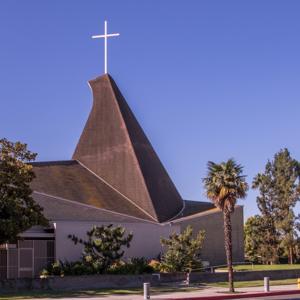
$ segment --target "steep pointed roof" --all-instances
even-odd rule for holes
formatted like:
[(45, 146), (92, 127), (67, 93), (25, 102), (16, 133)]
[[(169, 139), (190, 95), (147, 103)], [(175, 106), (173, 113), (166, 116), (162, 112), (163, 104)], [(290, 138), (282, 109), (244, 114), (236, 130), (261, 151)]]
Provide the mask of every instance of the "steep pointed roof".
[(107, 74), (89, 81), (93, 94), (93, 106), (83, 131), (72, 158), (78, 161), (113, 188), (130, 200), (139, 208), (154, 220), (160, 222), (166, 221), (176, 216), (183, 209), (183, 201), (177, 190), (150, 143), (113, 79)]

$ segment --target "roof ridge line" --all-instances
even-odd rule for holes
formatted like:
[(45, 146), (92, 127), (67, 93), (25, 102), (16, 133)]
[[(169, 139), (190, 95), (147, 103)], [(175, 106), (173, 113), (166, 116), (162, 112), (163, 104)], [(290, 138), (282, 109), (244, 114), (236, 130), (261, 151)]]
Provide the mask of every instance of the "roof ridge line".
[(80, 161), (78, 159), (74, 161), (76, 161), (83, 167), (96, 177), (120, 195), (126, 200), (129, 202), (144, 213), (148, 216), (155, 221), (156, 221), (150, 214), (140, 207), (130, 199), (114, 187), (101, 177), (91, 170)]
[(204, 203), (206, 203), (214, 205), (211, 201), (203, 201), (197, 200), (183, 199), (184, 201), (189, 202)]
[[(126, 122), (124, 120), (120, 107), (119, 103), (118, 103), (116, 94), (114, 90), (113, 86), (115, 83), (113, 79), (108, 74), (108, 79), (110, 83), (110, 85), (109, 86), (113, 94), (115, 101), (117, 105), (117, 110), (119, 114), (121, 121), (126, 129), (127, 135), (125, 135), (125, 138), (128, 138), (131, 148), (133, 152), (134, 153), (133, 158), (136, 163), (138, 171), (139, 172), (142, 179), (143, 184), (146, 190), (146, 192), (150, 200), (150, 203), (155, 214), (157, 222), (159, 220), (158, 215), (154, 206), (146, 183), (145, 180), (143, 173), (140, 167), (140, 163), (137, 157), (137, 155), (134, 148), (129, 132)], [(121, 96), (123, 97), (122, 93), (120, 91)]]
[(183, 205), (180, 211), (173, 217), (166, 221), (164, 222), (170, 222), (178, 217), (184, 210), (186, 206), (186, 204), (184, 200), (183, 201)]
[(191, 215), (180, 218), (176, 220), (170, 221), (172, 222), (176, 222), (176, 223), (190, 219), (213, 213), (221, 212), (222, 211), (218, 208), (214, 207), (215, 208), (212, 208), (208, 210), (201, 212), (196, 213)]
[(56, 198), (55, 199), (68, 202), (82, 206), (98, 210), (104, 211), (110, 213), (116, 214), (128, 217), (135, 219), (142, 220), (140, 221), (148, 222), (154, 224), (158, 224), (152, 221), (143, 219), (133, 216), (122, 213), (117, 212), (112, 210), (110, 210), (103, 208), (95, 207), (95, 206), (82, 203), (68, 199), (57, 196), (51, 195), (46, 193), (35, 191), (32, 192), (34, 193), (52, 198)]

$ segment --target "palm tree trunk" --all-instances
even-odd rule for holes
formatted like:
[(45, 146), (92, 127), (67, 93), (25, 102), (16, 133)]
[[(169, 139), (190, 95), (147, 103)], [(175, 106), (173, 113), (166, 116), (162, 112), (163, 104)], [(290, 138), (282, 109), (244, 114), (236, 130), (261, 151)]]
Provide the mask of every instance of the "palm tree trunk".
[(224, 235), (225, 249), (227, 261), (228, 271), (229, 292), (234, 292), (233, 276), (232, 259), (232, 237), (231, 218), (230, 212), (229, 210), (225, 208), (223, 212), (224, 220)]

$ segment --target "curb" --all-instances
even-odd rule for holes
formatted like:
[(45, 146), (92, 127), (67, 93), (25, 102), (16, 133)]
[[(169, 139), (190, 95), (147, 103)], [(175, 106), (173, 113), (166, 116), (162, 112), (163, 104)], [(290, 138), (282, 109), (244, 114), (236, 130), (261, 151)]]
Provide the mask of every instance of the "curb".
[(201, 300), (208, 299), (206, 300), (221, 299), (240, 299), (244, 298), (257, 297), (274, 296), (287, 295), (300, 294), (300, 290), (292, 290), (288, 291), (283, 291), (265, 292), (247, 293), (247, 292), (239, 294), (227, 295), (226, 294), (213, 296), (206, 296), (178, 298), (168, 298), (165, 300)]

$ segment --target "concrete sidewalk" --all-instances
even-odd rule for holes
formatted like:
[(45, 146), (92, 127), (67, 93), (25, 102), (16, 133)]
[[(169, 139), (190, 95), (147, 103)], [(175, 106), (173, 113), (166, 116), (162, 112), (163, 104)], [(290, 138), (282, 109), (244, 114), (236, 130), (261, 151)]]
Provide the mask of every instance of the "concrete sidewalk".
[[(189, 299), (200, 297), (203, 299), (211, 297), (216, 297), (220, 299), (219, 296), (224, 297), (228, 299), (229, 294), (227, 288), (210, 287), (205, 287), (196, 291), (186, 292), (177, 292), (156, 294), (151, 296), (151, 299), (155, 300)], [(72, 298), (68, 297), (64, 298), (57, 298), (55, 299), (73, 300), (71, 299), (89, 300), (87, 299), (100, 300), (143, 300), (143, 295), (134, 295), (108, 295), (93, 297), (84, 297)], [(254, 299), (253, 293), (264, 293), (263, 287), (249, 287), (247, 288), (240, 288), (236, 289), (236, 292), (233, 297), (238, 300), (237, 296), (240, 296), (245, 299), (246, 295), (249, 295), (249, 299)], [(300, 296), (300, 289), (297, 289), (297, 285), (282, 285), (280, 286), (271, 286), (271, 293), (280, 291), (284, 293), (291, 291), (295, 292), (299, 291)], [(50, 298), (42, 298), (45, 299), (52, 299)]]

